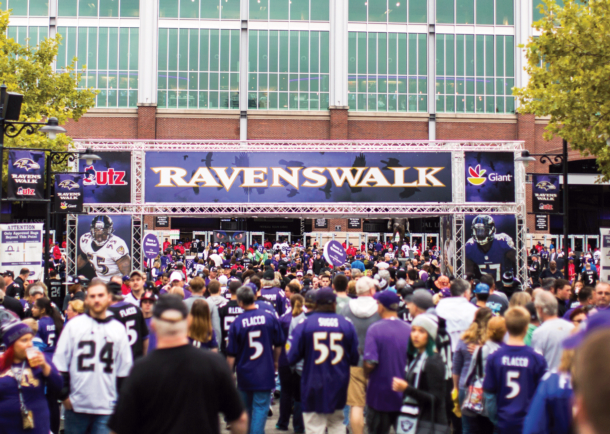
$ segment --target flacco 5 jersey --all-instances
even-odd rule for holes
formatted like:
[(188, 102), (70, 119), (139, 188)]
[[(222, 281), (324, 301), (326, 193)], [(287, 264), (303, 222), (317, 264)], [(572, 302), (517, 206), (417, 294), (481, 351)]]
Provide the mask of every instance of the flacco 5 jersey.
[(119, 259), (129, 255), (129, 250), (124, 240), (112, 234), (107, 242), (103, 246), (99, 247), (94, 243), (90, 233), (86, 233), (80, 239), (80, 247), (83, 254), (85, 254), (95, 270), (98, 278), (102, 279), (105, 283), (109, 282), (112, 276), (117, 275), (121, 276), (117, 263)]
[(471, 261), (477, 264), (482, 274), (489, 274), (493, 276), (496, 281), (500, 281), (503, 274), (507, 271), (514, 271), (512, 262), (506, 257), (511, 251), (515, 251), (515, 247), (511, 237), (503, 233), (495, 234), (490, 248), (488, 252), (484, 252), (479, 244), (474, 238), (470, 238), (466, 244), (466, 258)]

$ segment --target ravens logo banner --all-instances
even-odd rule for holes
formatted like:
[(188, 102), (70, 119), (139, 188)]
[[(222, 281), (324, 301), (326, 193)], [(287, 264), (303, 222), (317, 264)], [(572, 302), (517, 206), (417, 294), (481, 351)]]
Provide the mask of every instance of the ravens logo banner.
[(8, 198), (21, 201), (44, 198), (44, 184), (45, 154), (41, 151), (15, 150), (10, 150), (8, 164)]

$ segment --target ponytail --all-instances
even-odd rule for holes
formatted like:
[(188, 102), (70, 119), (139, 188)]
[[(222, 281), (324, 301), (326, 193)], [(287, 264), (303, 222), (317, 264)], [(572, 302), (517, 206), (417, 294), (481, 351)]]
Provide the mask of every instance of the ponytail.
[(63, 328), (64, 323), (60, 312), (55, 308), (54, 308), (51, 302), (48, 298), (44, 297), (36, 300), (35, 303), (36, 307), (41, 310), (44, 310), (45, 314), (50, 317), (53, 321), (55, 326), (56, 335), (58, 338)]
[(295, 294), (291, 296), (290, 301), (292, 308), (292, 314), (293, 318), (299, 316), (303, 311), (304, 297), (299, 294)]

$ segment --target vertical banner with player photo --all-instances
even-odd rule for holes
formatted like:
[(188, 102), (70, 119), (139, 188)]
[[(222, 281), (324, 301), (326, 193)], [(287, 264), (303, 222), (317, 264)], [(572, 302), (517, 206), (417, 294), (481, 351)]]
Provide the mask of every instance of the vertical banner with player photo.
[(131, 216), (87, 215), (78, 216), (77, 233), (78, 244), (77, 249), (77, 275), (83, 275), (89, 279), (97, 277), (108, 283), (111, 277), (116, 275), (122, 277), (131, 273), (132, 236), (131, 225), (132, 225)]
[(43, 151), (10, 150), (8, 158), (8, 199), (22, 200), (35, 199), (44, 199), (44, 193), (45, 155)]
[(83, 194), (82, 175), (78, 174), (55, 174), (55, 194), (54, 209), (55, 213), (83, 213)]
[(506, 203), (515, 202), (515, 179), (514, 181), (515, 170), (514, 153), (510, 152), (465, 152), (465, 171), (466, 169), (465, 198), (466, 202), (501, 202)]
[(79, 172), (85, 172), (83, 180), (84, 190), (84, 203), (131, 203), (131, 152), (95, 152), (103, 159), (98, 161), (94, 161), (91, 165), (87, 165), (85, 160), (79, 160)]
[(561, 213), (561, 201), (559, 191), (559, 175), (539, 174), (534, 174), (532, 177), (532, 189), (533, 193), (532, 198), (533, 204), (532, 208), (534, 213), (541, 214)]
[(493, 276), (496, 282), (501, 282), (503, 275), (510, 272), (513, 276), (517, 275), (516, 255), (517, 253), (515, 245), (517, 227), (515, 215), (481, 215), (466, 215), (464, 228), (467, 240), (465, 248), (466, 266), (466, 273), (471, 274), (476, 278), (480, 278), (481, 274), (489, 274)]
[(455, 245), (453, 233), (453, 216), (442, 216), (440, 220), (440, 245), (442, 258), (441, 265), (441, 270), (442, 274), (447, 276), (452, 275), (455, 268), (454, 260), (455, 256)]

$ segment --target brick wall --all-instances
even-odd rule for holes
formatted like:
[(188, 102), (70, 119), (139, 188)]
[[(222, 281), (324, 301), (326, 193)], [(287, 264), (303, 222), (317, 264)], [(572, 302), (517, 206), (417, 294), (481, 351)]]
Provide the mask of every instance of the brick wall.
[(154, 140), (156, 137), (156, 106), (152, 105), (146, 106), (143, 105), (138, 108), (138, 139), (145, 139)]
[(248, 118), (248, 139), (255, 140), (273, 140), (277, 139), (292, 140), (328, 140), (330, 136), (330, 124), (328, 120), (287, 119), (266, 119)]
[(517, 124), (513, 123), (495, 123), (473, 122), (457, 122), (437, 121), (436, 126), (436, 136), (438, 140), (451, 140), (455, 139), (462, 140), (513, 140), (517, 139)]
[(330, 140), (348, 140), (348, 108), (330, 108)]
[(67, 131), (67, 135), (73, 138), (78, 139), (133, 139), (138, 137), (138, 117), (103, 117), (87, 116), (81, 117), (79, 121), (68, 120), (67, 124), (64, 126)]
[(240, 136), (239, 131), (239, 119), (225, 118), (190, 118), (168, 117), (157, 117), (156, 124), (156, 138), (159, 140), (181, 140), (179, 139), (194, 140), (218, 139), (225, 140), (239, 140)]
[(353, 120), (348, 120), (348, 139), (357, 140), (428, 140), (428, 123), (415, 121), (395, 121)]

